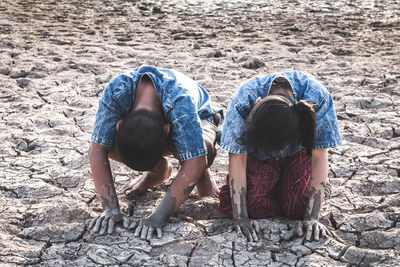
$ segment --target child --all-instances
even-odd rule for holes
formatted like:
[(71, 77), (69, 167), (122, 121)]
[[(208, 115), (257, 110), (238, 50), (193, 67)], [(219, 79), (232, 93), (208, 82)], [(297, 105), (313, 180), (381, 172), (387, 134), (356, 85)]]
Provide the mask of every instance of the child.
[(148, 240), (152, 237), (153, 231), (157, 231), (157, 237), (161, 237), (162, 233), (161, 229), (168, 219), (179, 207), (197, 184), (199, 197), (206, 196), (217, 196), (219, 192), (214, 181), (210, 176), (209, 168), (213, 161), (216, 154), (215, 145), (217, 127), (220, 117), (217, 113), (222, 111), (213, 108), (207, 91), (188, 77), (176, 71), (148, 66), (141, 67), (115, 77), (104, 91), (100, 100), (95, 123), (91, 138), (92, 142), (89, 151), (89, 158), (92, 174), (98, 197), (104, 208), (104, 212), (92, 220), (89, 226), (92, 232), (111, 233), (115, 223), (122, 222), (124, 226), (128, 227), (129, 222), (126, 216), (121, 213), (109, 163), (109, 158), (123, 163), (134, 170), (147, 171), (143, 176), (130, 182), (122, 188), (124, 193), (134, 195), (143, 193), (148, 189), (160, 184), (171, 175), (172, 166), (164, 156), (172, 153), (181, 162), (181, 167), (175, 179), (164, 198), (154, 212), (149, 217), (142, 219), (134, 234)]
[(250, 241), (257, 241), (258, 223), (252, 219), (272, 217), (282, 214), (290, 218), (303, 220), (297, 226), (297, 233), (301, 236), (305, 227), (307, 241), (313, 236), (316, 241), (320, 236), (325, 237), (330, 233), (318, 220), (320, 209), (324, 199), (325, 190), (331, 192), (327, 184), (328, 169), (327, 148), (341, 144), (337, 120), (331, 96), (325, 88), (311, 76), (299, 71), (291, 71), (253, 78), (241, 85), (232, 98), (228, 108), (222, 134), (221, 147), (229, 152), (229, 174), (227, 180), (228, 184), (223, 186), (220, 193), (220, 210), (232, 217), (234, 226), (238, 231), (242, 231)]

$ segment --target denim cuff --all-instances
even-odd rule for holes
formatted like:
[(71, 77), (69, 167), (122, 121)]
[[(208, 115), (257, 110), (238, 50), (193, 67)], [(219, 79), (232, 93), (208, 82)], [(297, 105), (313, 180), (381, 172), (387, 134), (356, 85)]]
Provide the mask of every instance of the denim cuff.
[(103, 139), (103, 138), (96, 136), (92, 135), (91, 137), (91, 141), (92, 141), (98, 144), (105, 146), (111, 146), (113, 143), (114, 142), (106, 139)]
[(179, 153), (178, 156), (180, 159), (180, 160), (184, 161), (193, 158), (205, 155), (207, 154), (207, 150), (205, 148), (194, 151), (191, 151), (183, 153)]
[(237, 154), (245, 154), (247, 153), (246, 149), (233, 148), (229, 146), (224, 144), (220, 144), (220, 147), (224, 150), (230, 153)]
[(314, 149), (320, 149), (331, 148), (341, 145), (341, 140), (333, 140), (333, 141), (317, 144), (314, 146)]

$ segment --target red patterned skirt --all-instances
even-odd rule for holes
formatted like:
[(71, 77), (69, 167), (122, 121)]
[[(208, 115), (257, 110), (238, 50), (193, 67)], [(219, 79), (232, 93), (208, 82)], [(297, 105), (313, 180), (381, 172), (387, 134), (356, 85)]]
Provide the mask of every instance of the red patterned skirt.
[[(254, 219), (259, 219), (282, 215), (292, 219), (299, 219), (303, 218), (308, 202), (308, 196), (309, 182), (311, 175), (311, 158), (304, 149), (286, 158), (276, 160), (276, 159), (259, 160), (249, 155), (247, 159), (247, 167), (246, 171), (247, 177), (247, 207), (249, 218)], [(232, 217), (232, 213), (231, 200), (227, 176), (227, 184), (222, 187), (219, 196), (220, 201), (219, 205), (219, 209), (230, 217)]]

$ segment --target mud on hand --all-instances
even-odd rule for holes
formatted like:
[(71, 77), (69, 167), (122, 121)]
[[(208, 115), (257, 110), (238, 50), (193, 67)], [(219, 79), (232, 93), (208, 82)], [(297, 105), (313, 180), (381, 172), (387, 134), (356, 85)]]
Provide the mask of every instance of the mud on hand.
[(257, 234), (260, 233), (260, 227), (257, 221), (255, 220), (250, 220), (249, 218), (245, 217), (239, 217), (233, 221), (233, 226), (235, 230), (239, 233), (240, 233), (244, 234), (248, 241), (253, 242), (258, 242), (258, 238)]
[(112, 233), (114, 229), (116, 224), (122, 222), (123, 227), (128, 229), (132, 229), (136, 227), (137, 222), (135, 222), (131, 223), (127, 216), (120, 212), (119, 210), (115, 209), (114, 210), (110, 209), (106, 209), (102, 214), (92, 219), (89, 225), (89, 230), (93, 233), (98, 233), (102, 235), (106, 233), (110, 234)]
[(139, 237), (139, 235), (142, 240), (150, 240), (152, 237), (154, 231), (158, 232), (157, 233), (157, 238), (162, 238), (162, 228), (165, 222), (161, 219), (157, 217), (160, 217), (153, 214), (141, 220), (135, 232), (135, 237)]
[(320, 237), (325, 238), (332, 236), (332, 234), (328, 228), (317, 220), (304, 220), (306, 221), (298, 222), (296, 225), (296, 229), (297, 235), (301, 237), (302, 236), (304, 235), (304, 229), (306, 230), (305, 237), (305, 238), (308, 242), (313, 240), (318, 241)]

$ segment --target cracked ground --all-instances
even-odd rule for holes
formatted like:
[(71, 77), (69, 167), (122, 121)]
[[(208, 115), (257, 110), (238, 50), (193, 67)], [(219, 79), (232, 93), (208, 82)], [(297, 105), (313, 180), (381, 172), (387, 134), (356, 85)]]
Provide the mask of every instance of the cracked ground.
[[(0, 265), (59, 266), (373, 266), (400, 266), (400, 260), (400, 44), (400, 6), (398, 0), (352, 1), (254, 1), (244, 0), (222, 1), (105, 1), (1, 0), (0, 8)], [(214, 102), (225, 108), (234, 90), (244, 81), (256, 75), (294, 69), (306, 71), (320, 80), (333, 95), (344, 145), (329, 150), (329, 177), (333, 187), (332, 197), (324, 202), (321, 220), (334, 233), (334, 237), (316, 242), (308, 242), (294, 235), (293, 222), (282, 218), (260, 220), (261, 242), (253, 243), (227, 231), (230, 221), (217, 212), (218, 201), (212, 198), (196, 199), (195, 191), (169, 221), (162, 238), (147, 242), (134, 237), (133, 232), (119, 227), (112, 235), (96, 236), (87, 231), (87, 222), (102, 210), (96, 197), (87, 157), (90, 137), (100, 94), (112, 77), (123, 71), (146, 64), (175, 69), (187, 74), (208, 89)], [(150, 214), (162, 198), (172, 180), (167, 180), (164, 184), (130, 200), (119, 193), (122, 208), (133, 221)], [(227, 171), (227, 154), (220, 149), (211, 171), (219, 186), (223, 186)], [(141, 175), (119, 164), (111, 163), (118, 193), (124, 183)], [(171, 159), (176, 173), (179, 166), (176, 160)]]

